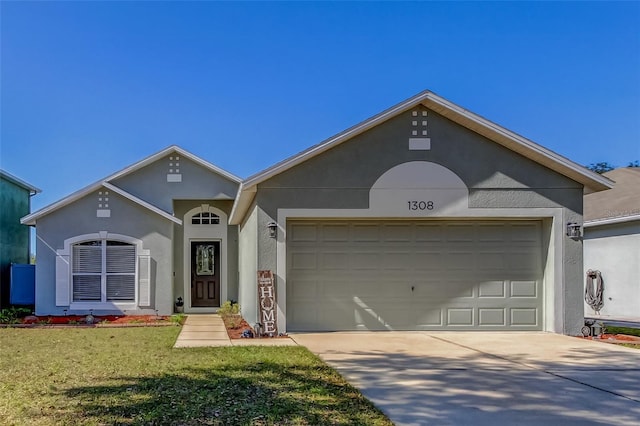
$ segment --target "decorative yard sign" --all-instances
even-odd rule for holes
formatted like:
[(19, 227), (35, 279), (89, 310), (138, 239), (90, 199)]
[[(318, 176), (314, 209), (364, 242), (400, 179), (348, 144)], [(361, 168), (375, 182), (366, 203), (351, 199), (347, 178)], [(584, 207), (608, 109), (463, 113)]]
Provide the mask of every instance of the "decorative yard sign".
[(277, 326), (276, 303), (274, 280), (272, 271), (268, 270), (258, 271), (258, 289), (259, 311), (259, 321), (262, 325), (262, 332), (266, 335), (273, 336), (277, 335)]

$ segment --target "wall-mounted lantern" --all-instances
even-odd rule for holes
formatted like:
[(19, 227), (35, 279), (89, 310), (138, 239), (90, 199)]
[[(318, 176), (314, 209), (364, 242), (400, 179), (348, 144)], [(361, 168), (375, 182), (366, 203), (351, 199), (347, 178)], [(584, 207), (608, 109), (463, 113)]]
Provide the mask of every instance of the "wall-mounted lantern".
[(275, 222), (272, 221), (267, 224), (267, 228), (269, 233), (269, 237), (272, 238), (276, 238), (277, 234), (277, 226), (278, 226), (276, 222)]
[(582, 228), (580, 224), (571, 222), (567, 224), (566, 235), (574, 239), (579, 239), (582, 235)]

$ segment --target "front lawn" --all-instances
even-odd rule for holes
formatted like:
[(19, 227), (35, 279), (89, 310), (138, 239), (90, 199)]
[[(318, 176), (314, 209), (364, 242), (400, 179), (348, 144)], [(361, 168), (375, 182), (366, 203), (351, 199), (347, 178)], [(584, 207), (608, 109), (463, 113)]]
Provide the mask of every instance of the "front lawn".
[(242, 347), (171, 349), (180, 327), (155, 328), (31, 329), (0, 329), (0, 418), (3, 425), (47, 425), (164, 424), (195, 425), (337, 424), (392, 425), (389, 420), (333, 370), (303, 347)]

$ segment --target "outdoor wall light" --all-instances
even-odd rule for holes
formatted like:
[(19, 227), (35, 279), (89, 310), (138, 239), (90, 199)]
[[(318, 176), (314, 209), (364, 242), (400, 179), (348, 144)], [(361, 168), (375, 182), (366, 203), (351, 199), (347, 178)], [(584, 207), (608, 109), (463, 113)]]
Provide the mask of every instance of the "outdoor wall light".
[(276, 222), (275, 222), (272, 221), (267, 224), (267, 228), (269, 233), (269, 237), (272, 238), (276, 238), (277, 234), (277, 226), (278, 226)]
[(577, 239), (581, 237), (582, 235), (582, 228), (580, 224), (571, 222), (567, 224), (567, 226), (566, 235), (572, 238)]

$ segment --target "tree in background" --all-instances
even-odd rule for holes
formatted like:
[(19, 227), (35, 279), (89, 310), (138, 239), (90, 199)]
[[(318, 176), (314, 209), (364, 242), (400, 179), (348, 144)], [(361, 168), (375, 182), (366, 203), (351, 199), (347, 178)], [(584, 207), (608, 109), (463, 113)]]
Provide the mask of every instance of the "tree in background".
[[(599, 162), (597, 163), (592, 163), (585, 167), (589, 168), (588, 169), (597, 173), (602, 174), (615, 169), (615, 166), (607, 162)], [(636, 160), (628, 163), (627, 167), (640, 167), (640, 161)]]
[(591, 164), (587, 166), (587, 168), (597, 173), (602, 174), (612, 170), (616, 168), (615, 167), (607, 162), (599, 162), (597, 163), (591, 163)]

